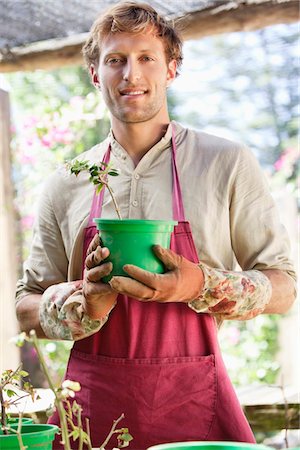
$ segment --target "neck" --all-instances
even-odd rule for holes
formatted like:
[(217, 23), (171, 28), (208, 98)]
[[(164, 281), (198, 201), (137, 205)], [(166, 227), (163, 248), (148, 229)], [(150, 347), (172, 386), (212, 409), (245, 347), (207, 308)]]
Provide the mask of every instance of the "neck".
[(166, 132), (170, 122), (169, 117), (165, 122), (152, 124), (150, 121), (138, 123), (123, 123), (114, 124), (112, 121), (112, 128), (115, 138), (126, 151), (133, 161), (136, 166), (146, 153), (158, 142), (159, 142)]

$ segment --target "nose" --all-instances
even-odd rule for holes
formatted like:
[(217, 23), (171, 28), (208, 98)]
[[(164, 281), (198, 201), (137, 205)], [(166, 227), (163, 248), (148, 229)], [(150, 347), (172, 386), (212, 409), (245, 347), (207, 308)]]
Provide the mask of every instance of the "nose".
[(130, 82), (134, 82), (140, 79), (141, 77), (140, 68), (138, 62), (138, 61), (131, 59), (128, 58), (125, 65), (124, 64), (123, 73), (123, 79), (126, 81)]

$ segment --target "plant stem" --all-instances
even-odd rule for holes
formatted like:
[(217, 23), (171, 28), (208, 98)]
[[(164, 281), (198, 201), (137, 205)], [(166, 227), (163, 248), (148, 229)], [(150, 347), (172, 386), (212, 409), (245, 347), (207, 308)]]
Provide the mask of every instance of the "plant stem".
[(114, 433), (117, 425), (124, 417), (124, 413), (122, 413), (120, 417), (117, 419), (113, 421), (113, 424), (111, 429), (105, 440), (102, 445), (101, 445), (99, 450), (104, 450), (106, 445), (109, 441)]
[(6, 381), (4, 381), (3, 385), (2, 383), (2, 388), (4, 388), (7, 384), (11, 383), (13, 378), (14, 378), (15, 374), (16, 376), (20, 370), (22, 366), (22, 364), (20, 364), (9, 376)]
[(107, 178), (106, 176), (101, 174), (100, 176), (99, 174), (99, 180), (102, 185), (106, 186), (113, 201), (115, 210), (117, 214), (119, 219), (122, 220), (122, 219), (119, 207), (115, 197), (114, 193), (107, 180)]
[(121, 215), (120, 210), (117, 203), (113, 192), (110, 186), (108, 185), (110, 184), (106, 184), (107, 189), (108, 189), (114, 204), (115, 209), (119, 219), (122, 220), (122, 216)]
[(44, 373), (48, 382), (50, 388), (55, 396), (55, 402), (58, 412), (60, 420), (61, 429), (62, 437), (62, 442), (65, 450), (71, 450), (66, 418), (66, 412), (63, 405), (61, 397), (58, 394), (56, 389), (52, 382), (44, 357), (40, 349), (35, 331), (36, 330), (30, 330), (30, 338), (32, 339), (33, 345), (36, 351)]
[(24, 395), (19, 397), (13, 401), (10, 402), (10, 406), (16, 404), (22, 399), (27, 397), (31, 394), (27, 393)]
[(0, 388), (0, 394), (1, 412), (1, 427), (3, 431), (4, 434), (8, 434), (8, 431), (6, 430), (7, 422), (6, 407), (5, 409), (4, 403), (3, 390), (1, 385)]
[(19, 419), (17, 430), (17, 437), (20, 450), (26, 450), (27, 447), (24, 446), (21, 434), (22, 430), (22, 414), (20, 414)]
[(82, 450), (83, 448), (83, 435), (82, 424), (81, 415), (81, 411), (78, 411), (77, 420), (79, 431), (79, 443), (78, 450)]
[(92, 450), (91, 438), (90, 433), (90, 429), (89, 420), (90, 419), (86, 418), (86, 430), (88, 438), (87, 447), (88, 445), (88, 450)]
[(28, 448), (24, 446), (21, 434), (20, 432), (17, 432), (17, 436), (19, 447), (20, 450), (25, 450)]
[(28, 446), (24, 446), (21, 434), (22, 428), (22, 421), (21, 423), (22, 418), (22, 414), (20, 414), (19, 421), (17, 429), (11, 428), (9, 425), (6, 430), (7, 433), (5, 434), (9, 434), (9, 432), (12, 434), (16, 434), (19, 446), (18, 450), (26, 450)]

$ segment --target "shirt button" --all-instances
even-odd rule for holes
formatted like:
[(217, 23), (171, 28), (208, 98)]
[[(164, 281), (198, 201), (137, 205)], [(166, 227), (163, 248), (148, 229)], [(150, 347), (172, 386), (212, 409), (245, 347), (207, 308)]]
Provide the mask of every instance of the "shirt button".
[(140, 175), (139, 174), (135, 174), (134, 177), (137, 181), (140, 177)]
[(135, 199), (132, 203), (132, 205), (136, 207), (138, 204), (138, 203)]

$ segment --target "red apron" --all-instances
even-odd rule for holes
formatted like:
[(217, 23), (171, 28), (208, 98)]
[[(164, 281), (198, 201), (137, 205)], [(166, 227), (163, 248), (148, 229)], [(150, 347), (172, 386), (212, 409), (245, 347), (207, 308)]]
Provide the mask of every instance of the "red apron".
[[(134, 439), (130, 444), (130, 450), (143, 450), (152, 445), (160, 443), (196, 440), (223, 440), (255, 443), (253, 435), (240, 406), (221, 357), (214, 318), (207, 314), (198, 314), (183, 303), (170, 303), (162, 304), (154, 302), (145, 303), (119, 294), (116, 305), (110, 314), (108, 321), (99, 332), (74, 344), (67, 369), (66, 379), (80, 381), (81, 389), (75, 399), (83, 406), (84, 418), (89, 417), (93, 446), (97, 447), (103, 442), (110, 429), (112, 421), (124, 413), (126, 418), (119, 425), (128, 427)], [(171, 249), (197, 264), (198, 258), (189, 224), (185, 220), (180, 185), (176, 165), (176, 148), (174, 134), (172, 140), (173, 203), (173, 218), (178, 221), (171, 239)], [(88, 225), (85, 231), (84, 251), (97, 231), (92, 218), (102, 216), (103, 189), (99, 195), (94, 197)], [(103, 161), (108, 163), (110, 156), (109, 147)], [(112, 439), (107, 449), (116, 446), (116, 440)], [(57, 416), (50, 421), (57, 423)]]

